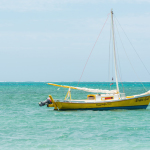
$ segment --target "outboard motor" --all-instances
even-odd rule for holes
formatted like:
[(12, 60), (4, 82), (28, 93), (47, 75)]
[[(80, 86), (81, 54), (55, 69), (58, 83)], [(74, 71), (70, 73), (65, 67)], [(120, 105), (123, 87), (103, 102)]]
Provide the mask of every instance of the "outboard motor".
[(46, 104), (52, 104), (51, 99), (48, 97), (44, 102), (40, 101), (42, 102), (39, 102), (39, 106), (44, 106)]

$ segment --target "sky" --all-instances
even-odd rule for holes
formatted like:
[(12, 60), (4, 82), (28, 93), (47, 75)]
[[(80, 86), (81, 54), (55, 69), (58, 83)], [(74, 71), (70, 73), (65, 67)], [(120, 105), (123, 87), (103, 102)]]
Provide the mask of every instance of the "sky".
[[(0, 81), (15, 82), (37, 81), (46, 82), (50, 82), (63, 81), (67, 82), (80, 81), (78, 80), (89, 82), (103, 82), (110, 81), (112, 77), (115, 78), (115, 74), (112, 56), (112, 38), (110, 38), (111, 32), (111, 21), (110, 12), (113, 8), (114, 14), (115, 42), (119, 72), (118, 77), (120, 82), (121, 81), (137, 82), (144, 81), (150, 82), (150, 66), (149, 68), (150, 60), (150, 0), (70, 0), (6, 0), (0, 0)], [(109, 17), (93, 50), (92, 49), (97, 38), (109, 14)], [(89, 59), (83, 74), (82, 74), (83, 70), (91, 51), (93, 51)], [(118, 19), (119, 25), (117, 22)], [(134, 50), (132, 47), (133, 44)]]

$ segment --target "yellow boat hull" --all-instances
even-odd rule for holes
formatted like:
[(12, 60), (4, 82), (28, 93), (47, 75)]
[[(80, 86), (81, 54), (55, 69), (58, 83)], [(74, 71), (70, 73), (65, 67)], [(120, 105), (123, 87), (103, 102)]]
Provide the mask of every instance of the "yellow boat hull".
[(131, 98), (122, 100), (107, 101), (97, 102), (95, 101), (91, 103), (92, 102), (87, 103), (89, 102), (82, 103), (78, 102), (73, 102), (73, 100), (68, 102), (64, 102), (56, 101), (56, 103), (53, 99), (54, 109), (57, 110), (105, 110), (122, 109), (146, 109), (150, 102), (150, 95), (146, 96), (144, 96), (135, 98)]

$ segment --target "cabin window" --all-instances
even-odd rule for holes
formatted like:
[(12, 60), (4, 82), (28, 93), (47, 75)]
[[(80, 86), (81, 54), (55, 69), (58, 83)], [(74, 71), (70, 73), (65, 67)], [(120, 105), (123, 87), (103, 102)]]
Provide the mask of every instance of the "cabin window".
[(113, 99), (113, 97), (105, 97), (105, 100)]
[(94, 100), (96, 98), (94, 96), (90, 96), (89, 95), (88, 100)]
[(87, 98), (89, 100), (95, 100), (96, 99), (95, 95), (88, 95)]
[(109, 100), (114, 99), (114, 97), (102, 97), (102, 100)]

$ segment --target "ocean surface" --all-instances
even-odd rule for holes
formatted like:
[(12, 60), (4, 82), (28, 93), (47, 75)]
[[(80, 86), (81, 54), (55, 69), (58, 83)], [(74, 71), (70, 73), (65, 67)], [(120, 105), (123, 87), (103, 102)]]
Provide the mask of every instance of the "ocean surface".
[[(50, 86), (43, 82), (0, 82), (0, 149), (5, 150), (24, 150), (28, 149), (43, 150), (54, 149), (59, 150), (63, 149), (72, 150), (80, 149), (87, 150), (91, 150), (100, 149), (98, 150), (110, 149), (117, 150), (115, 149), (124, 150), (128, 149), (131, 150), (150, 150), (150, 107), (144, 110), (124, 110), (102, 111), (54, 111), (53, 108), (49, 108), (45, 106), (39, 108), (38, 102), (43, 101), (51, 94), (54, 99), (64, 99), (67, 89)], [(145, 92), (144, 86), (148, 90), (150, 90), (150, 83), (144, 82), (143, 84), (134, 82), (124, 82), (123, 84), (124, 90), (127, 96), (143, 93)], [(105, 89), (110, 89), (110, 83), (104, 82), (82, 82), (78, 85), (81, 87), (85, 87)], [(77, 99), (86, 98), (88, 93), (77, 90), (72, 90), (72, 98)], [(77, 86), (77, 82), (58, 82), (58, 84)], [(121, 93), (123, 91), (122, 84), (119, 84)], [(115, 84), (112, 84), (111, 89), (115, 89)]]

